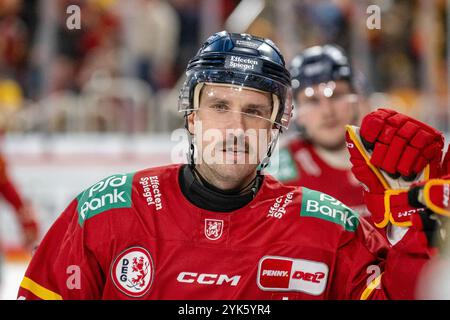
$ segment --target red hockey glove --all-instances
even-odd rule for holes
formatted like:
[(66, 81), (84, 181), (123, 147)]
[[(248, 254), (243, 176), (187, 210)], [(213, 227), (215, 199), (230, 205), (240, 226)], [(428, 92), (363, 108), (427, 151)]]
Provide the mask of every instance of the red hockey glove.
[(441, 176), (445, 176), (450, 175), (450, 146), (449, 146), (442, 162), (441, 169)]
[(449, 203), (450, 197), (450, 175), (448, 175), (438, 179), (433, 179), (426, 181), (418, 183), (413, 184), (408, 194), (409, 196), (409, 202), (416, 207), (422, 206), (426, 207), (435, 213), (445, 216), (450, 217), (450, 207)]
[(408, 202), (408, 189), (412, 183), (421, 180), (427, 180), (431, 177), (435, 177), (439, 175), (443, 143), (443, 137), (441, 133), (425, 124), (391, 110), (380, 109), (369, 114), (363, 119), (361, 128), (351, 126), (347, 126), (347, 146), (350, 153), (350, 159), (353, 165), (352, 171), (358, 180), (363, 184), (365, 201), (376, 227), (383, 228), (390, 222), (396, 226), (412, 226), (411, 218), (413, 214), (424, 210), (410, 206)]
[(439, 131), (425, 124), (407, 116), (388, 109), (379, 109), (365, 116), (362, 121), (360, 135), (365, 147), (372, 152), (370, 161), (372, 165), (383, 170), (389, 174), (394, 178), (401, 176), (407, 181), (414, 181), (429, 163), (430, 169), (429, 175), (437, 178), (440, 174), (439, 170), (442, 157), (442, 151), (444, 143), (444, 137)]

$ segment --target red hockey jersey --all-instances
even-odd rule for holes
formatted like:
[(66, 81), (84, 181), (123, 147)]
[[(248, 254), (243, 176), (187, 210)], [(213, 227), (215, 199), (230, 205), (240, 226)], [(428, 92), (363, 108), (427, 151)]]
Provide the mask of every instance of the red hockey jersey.
[(268, 171), (280, 181), (287, 185), (300, 186), (323, 192), (334, 197), (359, 212), (364, 212), (365, 206), (363, 196), (363, 190), (359, 183), (350, 170), (334, 168), (325, 162), (316, 152), (311, 144), (305, 141), (298, 139), (290, 140), (284, 147), (280, 148), (279, 158), (278, 163), (272, 163)]
[(411, 229), (399, 244), (390, 249), (383, 237), (353, 211), (328, 195), (305, 188), (284, 186), (268, 175), (254, 199), (244, 207), (229, 213), (212, 212), (198, 208), (189, 202), (182, 193), (178, 181), (181, 165), (171, 165), (127, 174), (113, 175), (95, 184), (79, 195), (60, 216), (48, 232), (36, 252), (27, 270), (18, 293), (19, 299), (253, 299), (356, 299), (379, 298), (413, 298), (415, 280), (423, 265), (429, 258), (425, 237), (421, 232)]

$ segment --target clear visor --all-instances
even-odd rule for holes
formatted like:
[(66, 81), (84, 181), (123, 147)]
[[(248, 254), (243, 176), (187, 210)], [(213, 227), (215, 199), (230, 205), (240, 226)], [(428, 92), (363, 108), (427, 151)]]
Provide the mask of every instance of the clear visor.
[[(281, 96), (288, 97), (285, 101), (281, 101), (278, 95), (274, 93), (254, 88), (255, 76), (248, 82), (254, 86), (246, 86), (246, 82), (239, 84), (222, 83), (212, 82), (200, 82), (194, 88), (192, 105), (185, 99), (180, 99), (179, 112), (198, 112), (200, 118), (207, 118), (217, 122), (230, 124), (230, 126), (235, 125), (239, 122), (244, 122), (247, 128), (272, 128), (275, 124), (287, 129), (292, 113), (292, 101), (289, 88), (277, 84), (276, 90), (283, 91)], [(183, 90), (187, 90), (190, 86), (186, 86)], [(265, 78), (265, 81), (273, 81)]]
[(275, 122), (280, 106), (279, 98), (275, 95), (255, 89), (226, 84), (204, 83), (199, 83), (194, 90), (194, 103), (193, 108), (189, 111), (197, 111), (201, 118), (205, 118), (222, 123), (227, 123), (230, 125), (237, 125), (244, 123), (245, 127), (254, 128), (258, 128), (271, 127)]
[(300, 91), (299, 99), (301, 105), (314, 105), (319, 104), (319, 101), (324, 98), (329, 100), (330, 102), (341, 103), (355, 103), (359, 100), (357, 94), (350, 92), (347, 87), (332, 81), (325, 83), (321, 83), (315, 86), (310, 86), (305, 88)]

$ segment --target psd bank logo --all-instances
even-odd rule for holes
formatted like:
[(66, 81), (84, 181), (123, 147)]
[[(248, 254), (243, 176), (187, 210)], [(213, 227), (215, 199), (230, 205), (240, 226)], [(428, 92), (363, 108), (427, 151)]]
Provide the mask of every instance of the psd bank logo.
[(211, 219), (205, 219), (205, 223), (204, 232), (207, 239), (212, 240), (217, 240), (221, 237), (223, 232), (224, 222), (223, 220)]
[(264, 291), (294, 291), (303, 292), (312, 295), (320, 295), (325, 291), (329, 270), (328, 266), (325, 263), (302, 259), (295, 259), (286, 257), (270, 256), (265, 256), (260, 260), (258, 268), (257, 284), (260, 289)]

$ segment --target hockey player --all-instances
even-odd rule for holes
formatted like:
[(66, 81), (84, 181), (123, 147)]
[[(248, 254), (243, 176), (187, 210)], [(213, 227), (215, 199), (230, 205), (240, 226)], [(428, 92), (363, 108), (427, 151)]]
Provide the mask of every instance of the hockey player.
[(22, 230), (24, 248), (32, 250), (38, 238), (38, 224), (32, 207), (23, 197), (18, 191), (15, 185), (10, 178), (7, 172), (6, 162), (0, 153), (0, 192), (3, 197), (12, 207), (15, 213)]
[(344, 51), (337, 46), (330, 44), (322, 46), (315, 46), (306, 49), (292, 59), (290, 69), (292, 80), (293, 96), (296, 107), (295, 127), (298, 133), (286, 142), (280, 150), (278, 166), (274, 162), (269, 170), (276, 178), (286, 184), (306, 187), (326, 193), (336, 198), (365, 215), (365, 209), (361, 186), (350, 171), (351, 165), (345, 143), (345, 125), (350, 124), (356, 124), (361, 116), (362, 104), (362, 95), (357, 93), (357, 85), (348, 59)]
[[(285, 186), (262, 172), (268, 161), (279, 133), (287, 128), (291, 114), (290, 76), (280, 52), (271, 41), (246, 34), (234, 34), (223, 31), (210, 37), (188, 64), (186, 81), (180, 95), (179, 108), (185, 115), (187, 129), (191, 139), (188, 165), (176, 164), (108, 177), (85, 190), (74, 199), (50, 229), (34, 255), (19, 289), (18, 298), (23, 299), (364, 299), (413, 298), (416, 276), (431, 256), (424, 232), (418, 228), (407, 229), (400, 241), (390, 249), (389, 243), (364, 220), (341, 202), (323, 193), (306, 188)], [(442, 135), (419, 122), (415, 122), (419, 138), (425, 135), (428, 143), (436, 146), (421, 165), (427, 166), (440, 156), (439, 149), (442, 145)], [(390, 133), (378, 127), (380, 135)], [(370, 132), (370, 128), (362, 127), (360, 132)], [(372, 266), (381, 272), (374, 275)], [(363, 147), (355, 151), (363, 153)], [(424, 150), (417, 148), (418, 155)]]
[[(13, 209), (17, 219), (21, 228), (23, 248), (31, 253), (38, 240), (39, 228), (32, 206), (23, 198), (12, 181), (7, 172), (6, 162), (0, 153), (0, 193)], [(0, 246), (0, 285), (3, 280), (2, 277), (3, 252), (3, 248)]]

